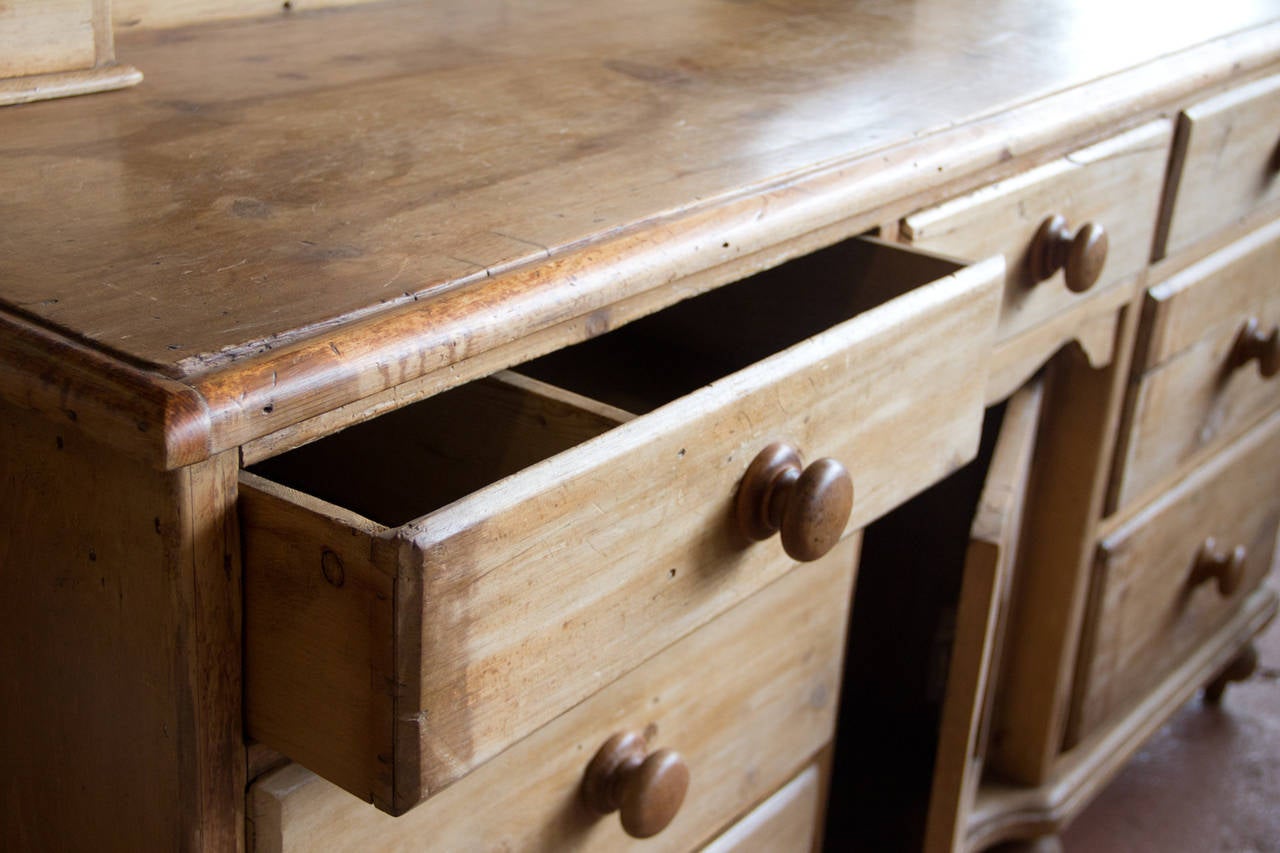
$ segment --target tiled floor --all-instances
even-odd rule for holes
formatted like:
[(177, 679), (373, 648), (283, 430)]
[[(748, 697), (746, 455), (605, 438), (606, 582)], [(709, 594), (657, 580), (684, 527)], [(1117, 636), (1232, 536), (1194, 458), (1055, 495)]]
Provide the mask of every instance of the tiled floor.
[(1066, 853), (1275, 853), (1280, 850), (1280, 623), (1277, 619), (1257, 642), (1260, 655), (1259, 671), (1248, 682), (1230, 685), (1220, 707), (1207, 706), (1198, 697), (1185, 706), (1072, 824), (1062, 838)]

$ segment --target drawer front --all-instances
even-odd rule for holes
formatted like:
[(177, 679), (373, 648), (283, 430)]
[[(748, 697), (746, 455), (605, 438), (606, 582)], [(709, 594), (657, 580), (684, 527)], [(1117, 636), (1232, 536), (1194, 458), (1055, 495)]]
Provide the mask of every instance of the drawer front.
[[(847, 320), (401, 527), (380, 532), (339, 509), (246, 477), (240, 494), (246, 559), (246, 709), (249, 734), (387, 810), (402, 811), (438, 791), (673, 642), (793, 569), (776, 536), (753, 544), (735, 520), (735, 503), (748, 466), (773, 442), (791, 442), (808, 461), (831, 456), (848, 468), (855, 493), (844, 533), (861, 527), (975, 454), (1002, 267), (998, 259), (967, 268), (874, 242), (857, 249), (866, 276), (854, 288), (860, 298), (909, 283), (930, 281)], [(747, 314), (697, 322), (702, 335), (676, 334), (671, 346), (721, 331), (725, 341), (703, 355), (710, 361), (732, 342), (755, 346), (795, 307), (760, 308), (760, 300), (791, 290), (752, 293)], [(819, 281), (813, 296), (820, 311), (838, 287)], [(623, 365), (662, 357), (627, 350)], [(340, 557), (345, 581), (336, 585), (326, 578)], [(659, 374), (696, 360), (682, 357)]]
[(823, 815), (821, 796), (821, 769), (815, 764), (808, 767), (794, 779), (763, 803), (754, 809), (703, 849), (704, 853), (804, 853), (816, 849), (818, 821)]
[(1280, 517), (1280, 419), (1277, 414), (1200, 469), (1100, 544), (1094, 579), (1092, 612), (1082, 652), (1081, 676), (1077, 688), (1074, 726), (1082, 736), (1145, 695), (1194, 651), (1199, 643), (1230, 617), (1268, 572), (1275, 551), (1277, 527)]
[(1280, 225), (1279, 221), (1257, 231), (1168, 280), (1151, 288), (1144, 303), (1143, 328), (1121, 435), (1113, 503), (1116, 508), (1136, 498), (1196, 458), (1220, 448), (1270, 412), (1280, 408), (1280, 293), (1275, 277), (1280, 265)]
[(1280, 142), (1280, 74), (1233, 90), (1187, 109), (1179, 117), (1170, 177), (1172, 190), (1165, 214), (1167, 232), (1162, 254), (1172, 255), (1268, 203), (1280, 199), (1278, 146)]
[[(1004, 256), (1008, 272), (997, 339), (1004, 342), (1141, 271), (1150, 259), (1171, 134), (1170, 122), (1157, 121), (968, 195), (908, 216), (902, 223), (901, 238), (914, 245), (963, 257)], [(1055, 216), (1063, 217), (1066, 238), (1038, 237), (1045, 223)], [(1096, 239), (1096, 232), (1084, 228), (1092, 223), (1106, 233), (1105, 244)], [(1040, 277), (1057, 267), (1047, 279)]]
[[(690, 850), (707, 841), (751, 805), (765, 798), (831, 740), (847, 614), (856, 559), (856, 538), (851, 538), (815, 564), (785, 577), (664, 651), (403, 817), (392, 818), (295, 764), (274, 772), (252, 785), (247, 806), (257, 851), (368, 850)], [(690, 779), (684, 801), (669, 826), (642, 842), (625, 834), (619, 814), (599, 815), (581, 802), (584, 771), (597, 749), (616, 732), (649, 732), (651, 746), (676, 750), (687, 767)], [(803, 785), (795, 804), (783, 804), (789, 826), (803, 827), (794, 810), (808, 810), (806, 832), (812, 832), (817, 794)]]

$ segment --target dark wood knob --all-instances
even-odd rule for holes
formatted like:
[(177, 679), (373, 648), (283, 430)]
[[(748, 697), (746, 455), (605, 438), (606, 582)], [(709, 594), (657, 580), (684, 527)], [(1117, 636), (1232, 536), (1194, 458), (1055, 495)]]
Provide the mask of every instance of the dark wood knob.
[(1280, 370), (1280, 325), (1273, 326), (1268, 334), (1263, 334), (1259, 321), (1251, 316), (1242, 327), (1237, 337), (1230, 356), (1230, 364), (1233, 370), (1242, 367), (1257, 359), (1260, 374), (1265, 378), (1273, 378)]
[(1098, 279), (1105, 264), (1109, 245), (1108, 235), (1102, 226), (1091, 222), (1085, 224), (1072, 235), (1065, 217), (1056, 213), (1044, 221), (1033, 239), (1029, 253), (1030, 272), (1034, 281), (1039, 282), (1049, 278), (1060, 269), (1065, 269), (1065, 284), (1071, 292), (1082, 293), (1090, 289)]
[(664, 748), (648, 754), (645, 736), (634, 731), (612, 735), (598, 751), (586, 769), (582, 786), (582, 798), (588, 808), (603, 816), (619, 810), (623, 829), (634, 838), (649, 838), (667, 827), (679, 811), (688, 788), (690, 777), (688, 767), (677, 752)]
[(852, 510), (854, 493), (852, 480), (846, 469), (836, 459), (822, 458), (805, 468), (797, 449), (785, 443), (774, 443), (765, 448), (751, 463), (740, 484), (735, 507), (739, 528), (750, 540), (764, 540), (780, 530), (783, 550), (797, 561), (813, 561), (826, 554), (839, 542)]
[(1227, 597), (1235, 593), (1243, 581), (1246, 567), (1247, 549), (1242, 545), (1238, 545), (1229, 551), (1219, 552), (1216, 540), (1211, 537), (1205, 540), (1199, 552), (1190, 580), (1193, 587), (1212, 579), (1216, 580), (1218, 590), (1223, 597)]

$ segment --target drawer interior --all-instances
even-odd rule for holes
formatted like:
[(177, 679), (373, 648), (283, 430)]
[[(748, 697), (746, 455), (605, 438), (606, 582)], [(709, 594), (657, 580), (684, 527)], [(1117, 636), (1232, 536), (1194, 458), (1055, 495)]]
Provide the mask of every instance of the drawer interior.
[(603, 433), (634, 416), (646, 413), (920, 286), (957, 271), (961, 264), (948, 258), (906, 250), (861, 237), (844, 242), (688, 300), (599, 337), (521, 365), (515, 370), (453, 389), (251, 466), (249, 472), (345, 508), (387, 527), (399, 526)]
[(917, 286), (955, 272), (960, 264), (944, 257), (906, 251), (875, 240), (860, 238), (843, 242), (683, 302), (604, 335), (518, 366), (519, 372), (636, 414), (641, 415), (903, 294)]
[(249, 472), (343, 507), (390, 528), (447, 505), (467, 494), (601, 434), (630, 416), (521, 377), (504, 373), (453, 389), (254, 465)]

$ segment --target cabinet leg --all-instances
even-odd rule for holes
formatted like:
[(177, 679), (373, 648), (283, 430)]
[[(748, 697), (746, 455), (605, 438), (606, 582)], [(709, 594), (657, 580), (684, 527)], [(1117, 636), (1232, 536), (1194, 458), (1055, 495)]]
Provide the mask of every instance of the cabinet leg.
[(1204, 687), (1204, 701), (1209, 704), (1215, 705), (1219, 704), (1229, 683), (1243, 681), (1249, 678), (1256, 671), (1258, 663), (1258, 654), (1255, 644), (1251, 640), (1241, 650), (1216, 677)]

